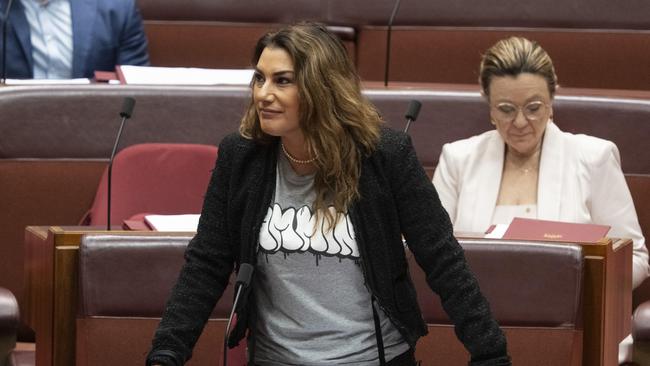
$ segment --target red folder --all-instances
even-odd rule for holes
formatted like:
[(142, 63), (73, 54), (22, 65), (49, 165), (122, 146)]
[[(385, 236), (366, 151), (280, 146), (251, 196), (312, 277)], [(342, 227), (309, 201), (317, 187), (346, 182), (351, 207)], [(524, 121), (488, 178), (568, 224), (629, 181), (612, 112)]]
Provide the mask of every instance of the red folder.
[(503, 239), (551, 241), (583, 243), (593, 243), (598, 242), (606, 236), (611, 226), (603, 225), (575, 223), (519, 218), (514, 218), (507, 230), (503, 235)]
[(146, 215), (149, 215), (149, 213), (140, 213), (132, 216), (124, 220), (122, 226), (124, 230), (145, 231), (155, 231), (146, 223), (145, 218)]
[(143, 219), (138, 220), (132, 219), (127, 219), (123, 221), (122, 227), (124, 230), (143, 231), (152, 231), (152, 229), (145, 223)]
[(112, 80), (118, 80), (117, 74), (115, 72), (103, 71), (95, 71), (94, 74), (94, 78), (96, 82), (102, 82), (107, 83)]

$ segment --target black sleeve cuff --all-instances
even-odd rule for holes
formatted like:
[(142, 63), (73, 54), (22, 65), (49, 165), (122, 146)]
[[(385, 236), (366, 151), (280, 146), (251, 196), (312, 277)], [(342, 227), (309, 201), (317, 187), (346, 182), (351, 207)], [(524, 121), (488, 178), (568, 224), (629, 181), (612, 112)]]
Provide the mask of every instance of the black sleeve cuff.
[(468, 366), (510, 366), (512, 365), (511, 360), (509, 356), (503, 356), (501, 357), (495, 358), (487, 360), (469, 362)]
[(172, 351), (166, 350), (156, 350), (158, 351), (153, 351), (147, 356), (146, 366), (150, 366), (159, 364), (165, 366), (183, 366), (183, 361), (181, 360), (179, 355)]

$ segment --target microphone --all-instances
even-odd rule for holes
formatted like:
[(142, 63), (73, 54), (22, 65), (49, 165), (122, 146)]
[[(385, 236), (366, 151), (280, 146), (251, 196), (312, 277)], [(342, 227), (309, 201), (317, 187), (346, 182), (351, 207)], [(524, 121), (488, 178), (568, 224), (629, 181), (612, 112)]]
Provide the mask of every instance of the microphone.
[(2, 17), (3, 26), (2, 29), (2, 58), (1, 62), (2, 68), (1, 79), (1, 84), (6, 84), (6, 54), (7, 28), (8, 20), (10, 11), (12, 6), (13, 0), (8, 0), (7, 7)]
[(384, 86), (388, 86), (389, 71), (390, 59), (391, 41), (392, 25), (399, 8), (401, 0), (396, 0), (388, 23), (386, 49), (386, 56), (384, 81)]
[(408, 107), (407, 112), (406, 111), (404, 118), (405, 116), (407, 122), (406, 126), (404, 130), (404, 133), (408, 133), (408, 132), (411, 122), (417, 121), (416, 120), (419, 114), (421, 107), (421, 102), (417, 100), (411, 100)]
[(114, 144), (110, 157), (108, 168), (107, 207), (107, 231), (111, 231), (111, 203), (112, 181), (112, 167), (114, 158), (121, 136), (125, 123), (125, 121), (131, 117), (134, 107), (135, 103), (135, 99), (131, 97), (125, 97), (123, 103), (120, 115), (122, 118), (120, 126)]
[(236, 293), (235, 297), (228, 321), (224, 337), (223, 352), (223, 366), (227, 366), (227, 347), (230, 330), (231, 325), (235, 310), (236, 310), (242, 290), (247, 288), (250, 284), (254, 268), (251, 264), (247, 263), (241, 263), (239, 269), (236, 279), (235, 284)]

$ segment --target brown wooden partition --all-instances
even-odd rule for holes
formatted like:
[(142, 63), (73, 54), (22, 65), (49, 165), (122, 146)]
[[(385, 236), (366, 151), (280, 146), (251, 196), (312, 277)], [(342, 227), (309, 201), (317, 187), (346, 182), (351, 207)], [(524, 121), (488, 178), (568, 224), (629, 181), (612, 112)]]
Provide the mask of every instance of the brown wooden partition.
[[(26, 267), (26, 290), (30, 306), (25, 316), (28, 324), (36, 330), (36, 362), (38, 366), (53, 365), (68, 366), (75, 365), (76, 318), (78, 291), (78, 250), (82, 235), (89, 233), (109, 233), (91, 228), (53, 226), (49, 227), (27, 227), (25, 234), (27, 262)], [(601, 242), (583, 245), (584, 258), (586, 262), (583, 305), (584, 329), (583, 366), (612, 366), (617, 364), (618, 343), (630, 332), (631, 300), (631, 269), (632, 247), (630, 240), (614, 240), (608, 239)], [(451, 340), (451, 327), (433, 330), (431, 335), (421, 340), (422, 347), (418, 348), (418, 356), (422, 358), (430, 352), (448, 353), (456, 348)], [(134, 235), (152, 235), (152, 232), (113, 232)], [(442, 339), (449, 339), (451, 346), (443, 348)], [(516, 329), (507, 333), (516, 339)], [(153, 330), (154, 326), (148, 324), (147, 329)], [(467, 357), (461, 353), (453, 357)]]

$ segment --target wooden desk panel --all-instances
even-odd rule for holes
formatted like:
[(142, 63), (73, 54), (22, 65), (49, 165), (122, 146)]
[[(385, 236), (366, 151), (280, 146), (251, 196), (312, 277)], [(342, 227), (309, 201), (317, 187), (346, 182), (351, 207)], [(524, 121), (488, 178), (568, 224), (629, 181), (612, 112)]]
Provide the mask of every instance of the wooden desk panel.
[(583, 358), (583, 365), (618, 365), (618, 345), (625, 337), (631, 333), (632, 291), (632, 240), (611, 239), (601, 243), (587, 244), (582, 244), (585, 261), (585, 269), (583, 303), (584, 335)]
[(38, 331), (36, 338), (37, 347), (35, 356), (37, 365), (53, 365), (52, 357), (53, 353), (52, 321), (54, 305), (53, 301), (54, 291), (54, 262), (53, 257), (54, 245), (47, 227), (27, 227), (25, 234), (25, 302), (22, 306), (21, 312), (25, 322), (33, 329)]
[[(28, 302), (24, 316), (27, 322), (36, 332), (36, 366), (70, 366), (75, 364), (76, 315), (78, 290), (78, 248), (83, 234), (94, 233), (133, 235), (152, 235), (152, 232), (114, 231), (96, 230), (86, 227), (27, 227), (25, 237), (27, 259), (26, 272)], [(582, 245), (585, 258), (585, 274), (583, 304), (584, 331), (583, 366), (617, 366), (618, 343), (630, 333), (631, 306), (631, 270), (632, 246), (630, 240), (608, 240), (600, 243)], [(189, 233), (164, 233), (164, 235), (186, 235)]]
[[(117, 226), (113, 232), (100, 228), (71, 226), (67, 227), (53, 226), (49, 227), (29, 226), (25, 232), (26, 260), (26, 288), (27, 300), (24, 307), (23, 316), (26, 322), (36, 333), (36, 366), (75, 366), (75, 348), (76, 330), (75, 326), (78, 294), (78, 251), (82, 236), (89, 234), (151, 235), (151, 232), (122, 231)], [(167, 233), (163, 235), (188, 235), (188, 233)]]

